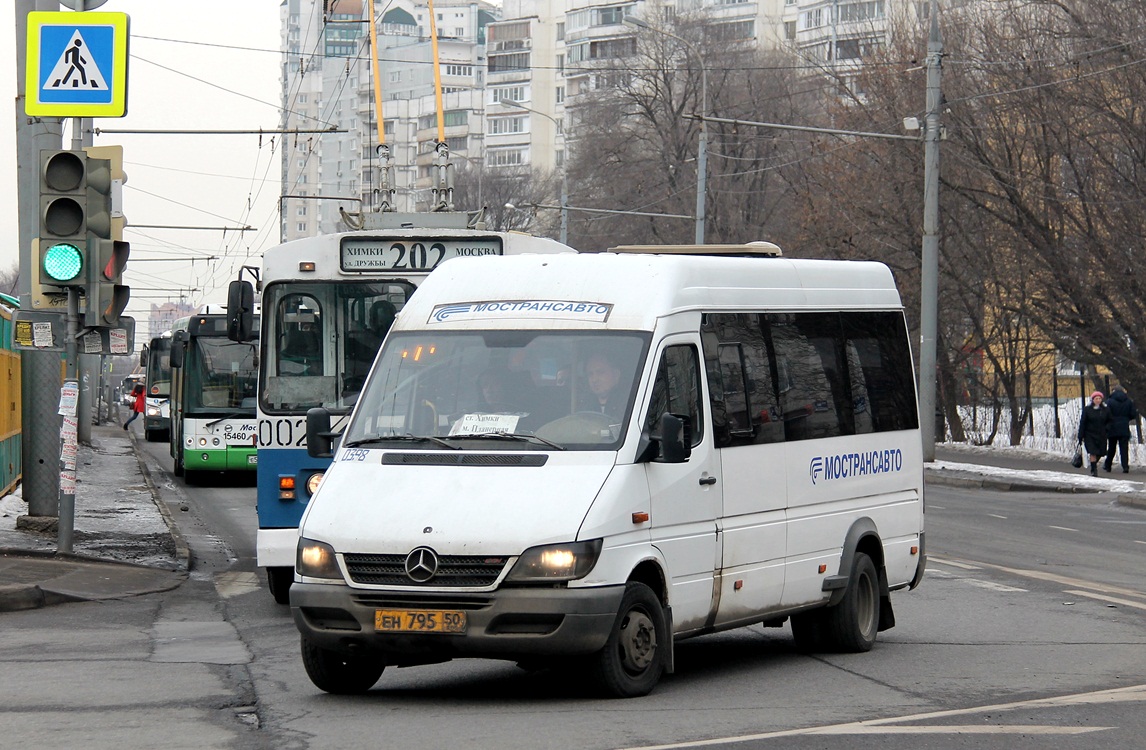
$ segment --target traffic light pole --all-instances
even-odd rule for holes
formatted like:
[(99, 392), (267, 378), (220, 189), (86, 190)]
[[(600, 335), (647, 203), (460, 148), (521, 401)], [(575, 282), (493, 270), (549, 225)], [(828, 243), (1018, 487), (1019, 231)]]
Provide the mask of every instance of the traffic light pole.
[[(59, 507), (59, 454), (60, 418), (42, 418), (33, 415), (56, 415), (60, 395), (60, 365), (58, 352), (23, 351), (21, 355), (22, 408), (21, 435), (21, 461), (23, 497), (28, 505), (28, 516), (34, 518), (57, 518)], [(14, 107), (17, 154), (16, 164), (18, 185), (20, 270), (18, 289), (22, 308), (31, 309), (31, 290), (38, 268), (31, 245), (37, 233), (39, 207), (37, 197), (41, 149), (58, 149), (61, 145), (60, 121), (50, 118), (30, 118), (25, 115), (27, 16), (33, 10), (59, 10), (58, 0), (16, 0), (14, 4), (15, 22), (15, 62), (17, 94)]]

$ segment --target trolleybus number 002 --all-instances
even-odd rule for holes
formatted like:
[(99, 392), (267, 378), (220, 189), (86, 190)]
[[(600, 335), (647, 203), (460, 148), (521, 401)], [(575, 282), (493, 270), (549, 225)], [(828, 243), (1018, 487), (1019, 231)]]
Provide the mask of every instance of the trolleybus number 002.
[(422, 241), (344, 240), (341, 247), (341, 266), (343, 271), (431, 271), (446, 259), (462, 256), (497, 255), (502, 254), (500, 240), (496, 238), (482, 239)]
[(287, 448), (306, 448), (306, 438), (305, 419), (296, 418), (292, 419), (288, 418), (272, 419), (263, 418), (258, 421), (258, 447)]

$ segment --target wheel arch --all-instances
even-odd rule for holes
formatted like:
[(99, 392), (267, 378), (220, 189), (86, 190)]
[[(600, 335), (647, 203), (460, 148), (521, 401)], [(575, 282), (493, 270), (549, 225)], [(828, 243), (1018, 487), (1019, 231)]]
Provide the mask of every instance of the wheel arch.
[(871, 518), (865, 516), (855, 520), (845, 536), (838, 575), (825, 579), (824, 588), (832, 591), (827, 607), (836, 606), (844, 597), (849, 584), (856, 554), (863, 553), (871, 559), (876, 568), (879, 581), (880, 614), (879, 623), (879, 632), (894, 627), (895, 621), (890, 599), (890, 594), (885, 567), (885, 559), (882, 541), (875, 523)]

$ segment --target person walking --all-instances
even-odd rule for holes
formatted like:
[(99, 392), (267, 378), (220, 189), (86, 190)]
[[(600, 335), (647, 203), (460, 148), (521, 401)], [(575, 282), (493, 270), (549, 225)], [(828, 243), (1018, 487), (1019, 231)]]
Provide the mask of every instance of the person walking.
[(1105, 456), (1107, 447), (1107, 429), (1110, 419), (1110, 410), (1104, 402), (1104, 395), (1099, 391), (1094, 391), (1091, 395), (1091, 403), (1083, 408), (1078, 433), (1079, 441), (1085, 444), (1086, 452), (1089, 456), (1090, 475), (1097, 476), (1097, 464), (1099, 456)]
[(123, 430), (128, 430), (128, 426), (145, 411), (146, 406), (145, 387), (141, 384), (136, 384), (133, 389), (132, 394), (134, 398), (132, 406), (133, 413), (125, 422), (123, 426)]
[(1134, 403), (1129, 397), (1121, 385), (1114, 385), (1109, 399), (1105, 402), (1110, 412), (1110, 419), (1107, 427), (1108, 447), (1104, 464), (1104, 470), (1110, 473), (1116, 450), (1120, 452), (1120, 459), (1123, 474), (1129, 472), (1128, 448), (1129, 444), (1131, 422), (1137, 422), (1139, 416)]

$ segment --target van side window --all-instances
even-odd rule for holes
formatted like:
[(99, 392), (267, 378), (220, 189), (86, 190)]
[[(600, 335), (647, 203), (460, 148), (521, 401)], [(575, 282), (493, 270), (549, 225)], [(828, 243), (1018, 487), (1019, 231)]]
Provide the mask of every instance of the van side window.
[(779, 401), (770, 340), (758, 313), (711, 313), (706, 315), (701, 330), (706, 370), (709, 380), (710, 402), (715, 444), (720, 447), (779, 442), (784, 440), (784, 427), (780, 418)]
[(765, 316), (775, 348), (779, 381), (780, 408), (785, 428), (785, 439), (789, 441), (820, 438), (851, 434), (852, 426), (850, 398), (847, 394), (846, 374), (842, 359), (838, 356), (837, 343), (840, 338), (838, 315), (829, 313), (781, 314), (772, 313)]
[(649, 409), (646, 416), (645, 427), (650, 434), (658, 434), (661, 415), (667, 412), (688, 417), (693, 447), (699, 445), (703, 436), (703, 415), (700, 403), (701, 385), (699, 358), (695, 347), (691, 345), (678, 345), (668, 347), (664, 350), (653, 386)]
[(917, 429), (918, 415), (915, 386), (908, 339), (902, 314), (893, 312), (867, 312), (842, 314), (843, 329), (848, 351), (848, 365), (851, 373), (858, 431), (862, 413), (867, 412), (872, 432)]

